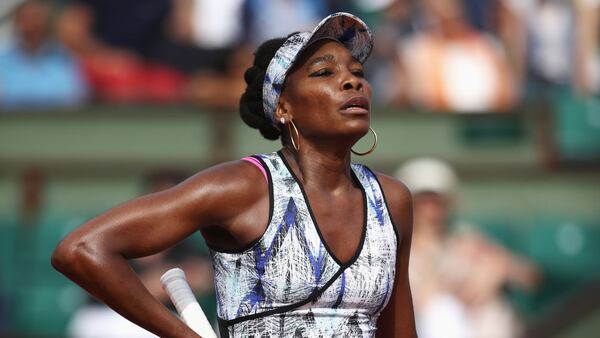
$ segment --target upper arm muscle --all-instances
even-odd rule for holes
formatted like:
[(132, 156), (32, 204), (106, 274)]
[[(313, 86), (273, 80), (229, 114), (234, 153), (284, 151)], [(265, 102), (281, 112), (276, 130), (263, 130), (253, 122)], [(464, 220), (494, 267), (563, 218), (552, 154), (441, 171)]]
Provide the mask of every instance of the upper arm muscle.
[(104, 249), (130, 258), (148, 255), (168, 248), (197, 230), (210, 225), (220, 225), (224, 226), (248, 205), (253, 204), (262, 192), (252, 184), (260, 173), (239, 162), (233, 162), (208, 169), (197, 174), (175, 187), (164, 191), (140, 197), (116, 207), (91, 220), (73, 232), (68, 238), (72, 240), (84, 240), (89, 244), (99, 245)]
[(410, 193), (406, 187), (398, 181), (390, 177), (383, 175), (378, 175), (388, 203), (389, 211), (393, 221), (397, 227), (397, 231), (400, 236), (398, 246), (396, 260), (396, 271), (394, 287), (390, 301), (386, 307), (382, 312), (378, 325), (377, 337), (416, 337), (416, 333), (410, 288), (408, 278), (408, 269), (410, 250), (412, 231), (412, 198)]

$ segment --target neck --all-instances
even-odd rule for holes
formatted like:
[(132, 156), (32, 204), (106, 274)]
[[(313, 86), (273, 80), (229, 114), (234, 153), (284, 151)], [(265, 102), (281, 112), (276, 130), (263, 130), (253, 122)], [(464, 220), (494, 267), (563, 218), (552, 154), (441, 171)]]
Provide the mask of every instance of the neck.
[(345, 147), (336, 148), (324, 147), (317, 147), (307, 142), (303, 142), (298, 152), (287, 144), (283, 147), (283, 152), (290, 165), (305, 188), (309, 188), (313, 187), (332, 191), (350, 188), (353, 184), (350, 165), (351, 163), (351, 156), (349, 148)]
[(20, 44), (21, 48), (26, 54), (33, 55), (38, 53), (41, 48), (43, 44), (42, 40), (35, 40), (28, 39), (30, 40), (22, 40)]

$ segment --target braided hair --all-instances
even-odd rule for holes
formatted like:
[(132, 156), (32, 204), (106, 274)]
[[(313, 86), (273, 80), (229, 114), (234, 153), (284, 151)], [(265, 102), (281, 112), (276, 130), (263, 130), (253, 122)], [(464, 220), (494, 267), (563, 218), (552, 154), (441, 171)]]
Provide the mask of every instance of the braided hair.
[(281, 135), (280, 130), (273, 126), (272, 121), (264, 114), (262, 89), (267, 67), (277, 51), (283, 44), (287, 38), (275, 38), (264, 42), (256, 49), (253, 65), (246, 70), (244, 74), (244, 79), (247, 85), (245, 92), (241, 95), (239, 109), (242, 120), (249, 126), (259, 130), (263, 137), (270, 140), (277, 140)]

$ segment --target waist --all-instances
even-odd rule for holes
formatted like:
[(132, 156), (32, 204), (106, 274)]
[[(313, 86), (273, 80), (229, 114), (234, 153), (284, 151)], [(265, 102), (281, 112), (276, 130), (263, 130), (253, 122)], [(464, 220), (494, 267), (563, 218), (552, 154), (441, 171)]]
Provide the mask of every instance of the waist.
[(300, 337), (304, 338), (331, 337), (369, 338), (375, 336), (377, 316), (360, 309), (340, 309), (313, 307), (307, 306), (289, 311), (249, 320), (231, 325), (227, 325), (220, 320), (220, 329), (222, 337), (239, 338), (262, 336), (281, 337)]

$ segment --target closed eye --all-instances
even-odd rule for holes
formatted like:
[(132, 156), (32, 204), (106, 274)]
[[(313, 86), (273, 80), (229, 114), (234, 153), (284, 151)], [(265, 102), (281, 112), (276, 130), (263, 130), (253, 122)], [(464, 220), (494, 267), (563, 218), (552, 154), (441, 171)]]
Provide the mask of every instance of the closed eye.
[(363, 78), (364, 78), (365, 75), (363, 70), (355, 70), (351, 72), (353, 73), (351, 74), (353, 74), (358, 77)]
[(309, 74), (310, 78), (311, 77), (328, 76), (332, 74), (333, 74), (333, 72), (327, 68), (322, 68), (324, 69), (320, 69), (314, 72)]

